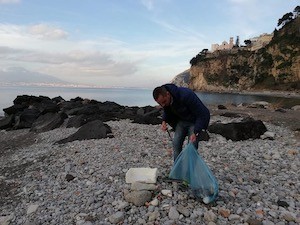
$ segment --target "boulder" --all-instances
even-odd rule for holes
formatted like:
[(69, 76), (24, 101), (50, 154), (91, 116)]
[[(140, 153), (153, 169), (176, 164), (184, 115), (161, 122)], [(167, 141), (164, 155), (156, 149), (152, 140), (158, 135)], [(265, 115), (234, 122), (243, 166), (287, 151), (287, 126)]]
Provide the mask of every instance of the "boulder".
[(32, 125), (40, 115), (40, 111), (38, 109), (34, 108), (26, 108), (28, 109), (24, 109), (20, 114), (15, 116), (15, 123), (13, 128), (15, 129), (30, 128)]
[(137, 206), (141, 206), (145, 205), (145, 203), (150, 201), (152, 197), (152, 193), (151, 192), (146, 190), (141, 190), (143, 191), (133, 191), (129, 193), (124, 196), (126, 201), (132, 203)]
[(66, 126), (67, 128), (74, 127), (78, 128), (87, 123), (96, 120), (101, 120), (102, 122), (102, 118), (101, 115), (97, 114), (91, 115), (81, 114), (83, 115), (77, 115), (70, 118), (69, 119)]
[(133, 123), (144, 124), (149, 124), (156, 125), (161, 124), (162, 120), (162, 119), (156, 117), (150, 116), (146, 116), (146, 115), (144, 116), (136, 115), (134, 119), (133, 118)]
[(217, 107), (220, 111), (221, 110), (227, 109), (226, 106), (222, 105), (218, 105)]
[(64, 113), (48, 113), (44, 115), (41, 115), (32, 125), (30, 131), (35, 132), (44, 132), (60, 127), (61, 125), (67, 117), (68, 116)]
[(240, 122), (234, 122), (225, 124), (221, 123), (214, 123), (208, 127), (209, 132), (219, 134), (223, 136), (227, 139), (232, 139), (230, 140), (237, 141), (251, 139), (258, 139), (263, 134), (267, 131), (267, 129), (261, 120), (260, 120), (247, 119)]
[(54, 113), (59, 111), (60, 110), (59, 107), (56, 102), (53, 101), (49, 99), (44, 99), (40, 102), (34, 103), (33, 106), (37, 108), (41, 113), (41, 114), (45, 114), (49, 112), (50, 112)]
[(71, 110), (68, 110), (67, 114), (70, 115), (79, 115), (84, 114), (89, 115), (93, 114), (100, 113), (99, 107), (96, 105), (87, 104), (85, 105), (81, 105), (80, 107), (69, 109)]
[(6, 129), (11, 127), (14, 121), (14, 116), (12, 115), (8, 115), (10, 116), (5, 117), (0, 120), (0, 129)]
[(219, 115), (221, 116), (231, 118), (236, 118), (241, 117), (238, 113), (226, 112), (222, 114)]
[(13, 105), (9, 107), (3, 109), (3, 112), (4, 110), (5, 114), (10, 115), (17, 114), (17, 113), (22, 111), (26, 108), (28, 108), (28, 106), (19, 104), (14, 104), (16, 105)]
[(74, 141), (77, 140), (83, 140), (96, 139), (100, 139), (109, 137), (113, 137), (112, 136), (111, 128), (107, 125), (103, 123), (103, 122), (99, 120), (95, 120), (87, 123), (80, 128), (79, 129), (79, 130), (70, 136), (66, 138), (56, 142), (57, 144), (61, 144)]

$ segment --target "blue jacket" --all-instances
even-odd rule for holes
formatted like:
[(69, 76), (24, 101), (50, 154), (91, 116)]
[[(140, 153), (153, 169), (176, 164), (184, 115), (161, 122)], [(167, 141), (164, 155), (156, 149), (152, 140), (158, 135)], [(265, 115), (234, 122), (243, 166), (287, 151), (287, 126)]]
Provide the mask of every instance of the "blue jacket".
[(191, 122), (195, 124), (194, 131), (195, 134), (200, 132), (203, 129), (207, 129), (209, 124), (210, 118), (210, 113), (208, 109), (202, 102), (194, 92), (190, 89), (182, 87), (178, 87), (173, 84), (166, 84), (162, 86), (164, 86), (168, 91), (171, 94), (173, 101), (170, 106), (164, 107), (163, 120), (170, 124), (174, 128), (179, 120), (187, 121)]

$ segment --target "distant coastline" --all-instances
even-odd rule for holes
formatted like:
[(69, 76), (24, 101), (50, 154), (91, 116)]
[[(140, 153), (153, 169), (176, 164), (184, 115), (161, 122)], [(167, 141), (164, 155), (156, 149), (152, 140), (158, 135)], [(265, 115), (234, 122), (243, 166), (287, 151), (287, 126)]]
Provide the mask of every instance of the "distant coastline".
[(90, 88), (109, 89), (117, 88), (122, 89), (153, 89), (149, 87), (134, 87), (116, 86), (104, 86), (94, 85), (76, 84), (72, 84), (54, 83), (25, 83), (21, 82), (15, 83), (10, 83), (0, 82), (0, 87), (45, 87), (49, 88), (53, 87), (60, 88)]

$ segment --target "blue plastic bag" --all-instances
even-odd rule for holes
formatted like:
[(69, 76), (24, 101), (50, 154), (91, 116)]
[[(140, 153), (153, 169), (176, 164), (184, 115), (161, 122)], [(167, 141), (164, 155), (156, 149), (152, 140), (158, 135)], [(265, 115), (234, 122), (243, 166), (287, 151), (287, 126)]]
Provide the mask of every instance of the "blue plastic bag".
[(202, 198), (203, 202), (206, 204), (210, 203), (214, 201), (218, 195), (218, 184), (216, 179), (213, 174), (204, 161), (192, 143), (189, 143), (182, 151), (177, 158), (171, 171), (169, 175), (170, 179), (176, 179), (181, 180), (187, 182), (192, 191), (196, 198)]

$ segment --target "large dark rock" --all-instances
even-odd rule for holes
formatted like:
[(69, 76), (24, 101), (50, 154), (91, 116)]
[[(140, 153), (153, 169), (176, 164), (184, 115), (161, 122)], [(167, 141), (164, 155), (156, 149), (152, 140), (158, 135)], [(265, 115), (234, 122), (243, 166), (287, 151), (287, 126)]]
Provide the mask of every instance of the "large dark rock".
[(11, 127), (14, 121), (14, 116), (12, 115), (8, 115), (10, 116), (5, 117), (0, 120), (0, 129), (6, 129)]
[(124, 108), (125, 108), (125, 107), (118, 104), (114, 102), (107, 101), (103, 103), (99, 103), (98, 106), (100, 111), (103, 112), (114, 112), (119, 111)]
[(95, 120), (88, 123), (87, 123), (80, 128), (79, 129), (77, 132), (66, 138), (56, 142), (57, 144), (61, 144), (74, 141), (77, 140), (83, 140), (96, 139), (100, 139), (110, 137), (112, 137), (111, 133), (111, 128), (107, 125), (103, 123), (103, 122), (99, 120)]
[(261, 120), (260, 120), (247, 119), (240, 122), (234, 122), (225, 124), (221, 123), (214, 123), (208, 127), (209, 132), (219, 134), (223, 136), (227, 139), (232, 139), (230, 140), (237, 141), (251, 139), (256, 139), (258, 138), (267, 131), (267, 129)]
[(17, 104), (13, 105), (9, 107), (3, 109), (3, 111), (6, 113), (4, 114), (11, 115), (12, 115), (24, 110), (26, 108), (28, 108), (28, 106), (20, 104)]
[(34, 108), (26, 108), (28, 109), (24, 109), (20, 114), (15, 116), (15, 123), (13, 128), (15, 129), (30, 128), (36, 119), (40, 116), (40, 112), (38, 109)]
[(85, 105), (75, 108), (68, 110), (67, 113), (69, 115), (79, 115), (83, 114), (90, 115), (98, 113), (100, 113), (100, 111), (98, 105), (92, 105), (89, 104)]
[(42, 115), (33, 123), (31, 128), (30, 131), (35, 132), (45, 132), (60, 127), (61, 125), (67, 117), (68, 116), (64, 113), (49, 113)]
[(35, 106), (38, 110), (39, 108), (40, 113), (43, 114), (50, 113), (48, 112), (54, 113), (58, 112), (60, 109), (56, 102), (53, 101), (49, 99), (45, 99), (40, 102), (34, 103), (33, 106)]
[(134, 118), (133, 123), (144, 124), (148, 124), (157, 125), (162, 123), (162, 119), (155, 117), (145, 115), (147, 116), (138, 116), (138, 115)]
[(59, 106), (62, 112), (64, 112), (68, 114), (67, 112), (72, 109), (82, 107), (83, 104), (81, 102), (77, 101), (78, 102), (70, 101), (64, 101), (66, 102), (61, 102), (60, 101)]
[(68, 128), (73, 127), (78, 128), (87, 123), (96, 120), (102, 120), (102, 116), (98, 114), (91, 115), (87, 115), (83, 114), (83, 115), (74, 116), (70, 118), (69, 119), (66, 126)]
[(57, 96), (57, 97), (52, 98), (52, 101), (58, 103), (64, 102), (65, 101), (61, 96)]
[(19, 104), (28, 106), (34, 104), (32, 103), (40, 102), (44, 100), (50, 100), (50, 98), (46, 96), (40, 96), (36, 97), (38, 96), (20, 95), (22, 96), (17, 96), (15, 100), (12, 102), (16, 105), (18, 105)]
[(219, 115), (222, 116), (232, 118), (242, 117), (237, 113), (227, 112), (224, 113)]

